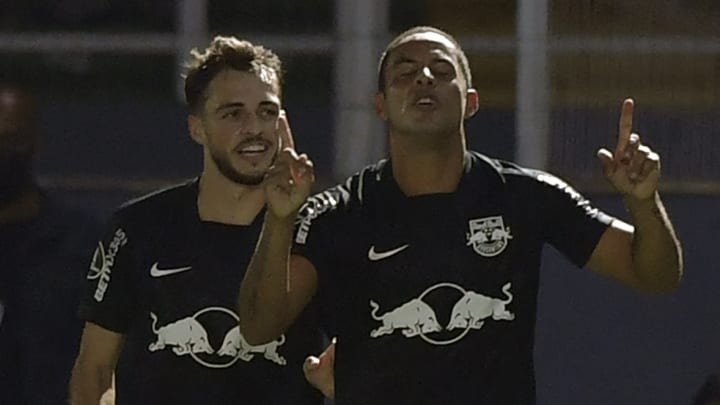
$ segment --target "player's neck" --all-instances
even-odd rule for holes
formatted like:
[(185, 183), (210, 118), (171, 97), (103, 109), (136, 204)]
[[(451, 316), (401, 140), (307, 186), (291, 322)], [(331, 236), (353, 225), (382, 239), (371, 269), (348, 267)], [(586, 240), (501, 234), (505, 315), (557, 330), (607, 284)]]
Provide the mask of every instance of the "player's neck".
[(202, 220), (235, 225), (250, 225), (265, 205), (265, 196), (262, 186), (252, 186), (236, 184), (219, 173), (205, 170), (199, 181), (198, 208), (199, 215)]
[(444, 142), (419, 142), (411, 136), (390, 136), (390, 153), (393, 169), (393, 175), (404, 194), (410, 196), (439, 193), (449, 193), (455, 191), (462, 176), (464, 157), (466, 149), (463, 136), (446, 138), (451, 140)]
[(40, 213), (41, 199), (40, 192), (33, 186), (27, 186), (29, 187), (17, 195), (17, 197), (7, 201), (0, 205), (0, 224), (7, 224), (27, 220), (35, 217)]

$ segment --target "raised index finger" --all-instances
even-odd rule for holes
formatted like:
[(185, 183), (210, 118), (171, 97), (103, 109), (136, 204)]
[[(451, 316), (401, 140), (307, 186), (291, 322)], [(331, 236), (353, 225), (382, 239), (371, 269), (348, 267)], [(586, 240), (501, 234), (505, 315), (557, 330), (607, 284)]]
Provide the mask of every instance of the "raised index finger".
[(294, 140), (290, 129), (285, 110), (281, 110), (279, 115), (277, 132), (280, 139), (280, 150), (287, 148), (295, 149)]
[(630, 136), (632, 132), (633, 120), (634, 103), (633, 99), (629, 98), (624, 100), (619, 123), (618, 141), (615, 150), (615, 158), (617, 159), (621, 158), (623, 153), (629, 142)]

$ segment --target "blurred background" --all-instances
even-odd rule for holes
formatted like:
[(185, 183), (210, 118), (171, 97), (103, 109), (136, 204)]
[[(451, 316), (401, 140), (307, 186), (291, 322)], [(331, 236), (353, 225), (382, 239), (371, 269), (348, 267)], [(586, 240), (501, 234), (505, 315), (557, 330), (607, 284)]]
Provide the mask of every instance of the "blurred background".
[(716, 0), (304, 0), (239, 1), (235, 0), (0, 0), (0, 81), (17, 82), (31, 89), (41, 101), (43, 144), (36, 163), (41, 184), (56, 195), (105, 217), (121, 202), (199, 172), (202, 152), (188, 137), (179, 68), (191, 48), (202, 47), (215, 34), (233, 34), (274, 49), (284, 59), (286, 74), (284, 101), (299, 149), (312, 155), (323, 186), (334, 183), (385, 154), (384, 129), (371, 110), (378, 56), (389, 38), (414, 24), (436, 25), (456, 36), (468, 55), (483, 107), (467, 124), (470, 147), (486, 154), (545, 169), (567, 179), (613, 215), (626, 216), (619, 198), (610, 193), (602, 178), (595, 152), (601, 146), (614, 147), (621, 102), (626, 96), (636, 99), (635, 131), (663, 157), (662, 193), (686, 250), (686, 278), (679, 292), (667, 297), (643, 297), (572, 266), (548, 249), (540, 290), (536, 350), (539, 404), (688, 404), (707, 373), (720, 370), (720, 71), (720, 3)]

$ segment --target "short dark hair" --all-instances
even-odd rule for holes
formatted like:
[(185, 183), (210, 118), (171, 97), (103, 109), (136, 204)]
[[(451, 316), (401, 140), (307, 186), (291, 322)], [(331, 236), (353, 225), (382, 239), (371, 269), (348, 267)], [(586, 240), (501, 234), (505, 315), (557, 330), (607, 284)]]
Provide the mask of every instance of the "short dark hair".
[(693, 405), (706, 405), (711, 403), (720, 401), (720, 377), (716, 374), (710, 374), (706, 379), (704, 383), (700, 388), (694, 399)]
[(221, 72), (230, 69), (246, 72), (250, 72), (260, 75), (265, 69), (272, 70), (277, 92), (281, 94), (282, 78), (282, 62), (274, 52), (259, 45), (255, 45), (248, 41), (229, 36), (216, 36), (205, 50), (199, 52), (196, 48), (191, 51), (191, 60), (186, 66), (184, 89), (186, 102), (191, 112), (196, 113), (200, 111), (207, 96), (206, 91), (211, 81)]
[(431, 26), (415, 26), (399, 34), (387, 45), (380, 58), (378, 66), (378, 90), (382, 93), (385, 89), (385, 82), (384, 78), (387, 58), (392, 51), (403, 42), (406, 38), (419, 33), (429, 32), (438, 34), (446, 38), (456, 47), (452, 52), (456, 58), (460, 66), (463, 75), (467, 83), (468, 88), (472, 88), (472, 77), (468, 59), (457, 40), (453, 36), (442, 30)]

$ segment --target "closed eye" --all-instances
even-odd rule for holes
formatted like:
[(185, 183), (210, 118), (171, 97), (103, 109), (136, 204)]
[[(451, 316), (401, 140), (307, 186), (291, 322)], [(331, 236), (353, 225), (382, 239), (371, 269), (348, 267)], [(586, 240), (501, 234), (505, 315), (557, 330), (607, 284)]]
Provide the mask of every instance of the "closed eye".
[(432, 74), (438, 77), (455, 77), (455, 70), (452, 64), (445, 61), (439, 61), (433, 63), (431, 67)]
[(414, 62), (410, 61), (403, 61), (395, 65), (395, 70), (397, 75), (405, 77), (416, 74), (418, 70), (418, 64)]

